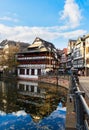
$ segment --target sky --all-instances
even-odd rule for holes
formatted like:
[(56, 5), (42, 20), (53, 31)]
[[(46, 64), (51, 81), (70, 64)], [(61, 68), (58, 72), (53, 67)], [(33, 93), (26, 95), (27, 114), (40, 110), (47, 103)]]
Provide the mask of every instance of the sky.
[(78, 39), (78, 37), (88, 34), (89, 34), (89, 0), (0, 0), (0, 42), (6, 39), (9, 40), (19, 41), (24, 42), (31, 44), (32, 44), (36, 37), (40, 37), (40, 38), (49, 42), (52, 42), (55, 46), (56, 48), (61, 49), (66, 48), (68, 44), (69, 39), (73, 39), (74, 40)]

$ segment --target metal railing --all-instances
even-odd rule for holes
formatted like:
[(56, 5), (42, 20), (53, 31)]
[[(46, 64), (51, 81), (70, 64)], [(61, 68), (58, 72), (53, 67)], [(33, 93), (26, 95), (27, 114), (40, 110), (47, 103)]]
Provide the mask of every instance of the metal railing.
[(73, 98), (74, 102), (74, 110), (76, 114), (76, 129), (79, 130), (89, 130), (89, 123), (88, 125), (89, 121), (89, 108), (85, 100), (85, 92), (84, 91), (80, 91), (79, 86), (79, 80), (77, 74), (74, 72), (72, 72), (71, 77), (71, 81), (70, 79), (71, 83), (70, 92)]

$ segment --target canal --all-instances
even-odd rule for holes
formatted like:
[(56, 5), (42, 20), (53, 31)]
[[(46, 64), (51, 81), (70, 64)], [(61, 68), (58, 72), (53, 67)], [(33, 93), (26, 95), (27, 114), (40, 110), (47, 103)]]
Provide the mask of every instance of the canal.
[(66, 111), (66, 109), (67, 91), (66, 89), (59, 86), (48, 84), (36, 82), (27, 81), (21, 80), (9, 79), (0, 79), (0, 130), (43, 130), (65, 130)]

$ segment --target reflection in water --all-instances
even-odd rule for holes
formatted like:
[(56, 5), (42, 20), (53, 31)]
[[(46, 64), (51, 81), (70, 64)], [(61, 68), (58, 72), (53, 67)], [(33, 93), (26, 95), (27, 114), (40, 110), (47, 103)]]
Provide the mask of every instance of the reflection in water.
[(16, 81), (16, 83), (13, 79), (12, 81), (0, 81), (0, 110), (5, 112), (8, 113), (17, 112), (15, 111), (23, 110), (30, 115), (34, 122), (38, 122), (47, 117), (54, 111), (55, 111), (59, 102), (62, 101), (62, 102), (65, 107), (66, 99), (66, 94), (67, 92), (65, 88), (57, 87), (59, 86), (52, 85), (41, 83), (36, 82), (22, 81)]

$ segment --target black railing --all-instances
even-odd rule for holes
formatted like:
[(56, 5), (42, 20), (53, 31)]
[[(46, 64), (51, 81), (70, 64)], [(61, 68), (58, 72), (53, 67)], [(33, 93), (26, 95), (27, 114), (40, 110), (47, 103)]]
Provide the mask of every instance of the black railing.
[(85, 92), (84, 91), (80, 91), (79, 86), (79, 80), (77, 75), (78, 74), (74, 72), (76, 71), (72, 71), (71, 76), (71, 81), (70, 79), (71, 83), (70, 91), (72, 98), (73, 96), (74, 104), (74, 110), (76, 114), (76, 129), (79, 130), (89, 130), (89, 123), (88, 125), (89, 121), (89, 108), (86, 102), (85, 97)]

